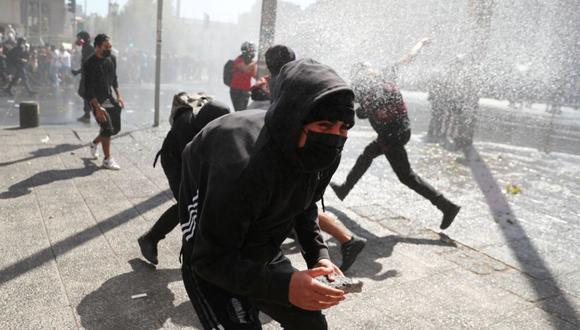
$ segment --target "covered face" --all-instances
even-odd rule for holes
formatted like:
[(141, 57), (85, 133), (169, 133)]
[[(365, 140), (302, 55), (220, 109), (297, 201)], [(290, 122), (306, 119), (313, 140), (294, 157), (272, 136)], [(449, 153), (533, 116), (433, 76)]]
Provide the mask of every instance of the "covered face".
[[(298, 166), (307, 171), (317, 171), (328, 167), (338, 160), (340, 152), (346, 138), (339, 134), (313, 131), (305, 128), (310, 123), (323, 121), (330, 125), (340, 122), (340, 126), (344, 125), (348, 130), (354, 123), (354, 115), (353, 104), (354, 94), (346, 82), (332, 69), (311, 59), (302, 59), (288, 63), (282, 69), (278, 77), (277, 95), (266, 115), (266, 123), (272, 139), (276, 145), (288, 158), (293, 159)], [(303, 146), (299, 146), (300, 137), (306, 133), (306, 138)]]

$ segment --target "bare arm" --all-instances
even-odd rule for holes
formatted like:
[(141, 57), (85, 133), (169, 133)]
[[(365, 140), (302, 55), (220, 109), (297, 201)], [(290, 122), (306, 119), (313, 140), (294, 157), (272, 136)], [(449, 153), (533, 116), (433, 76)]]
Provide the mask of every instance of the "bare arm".
[(414, 59), (419, 53), (422, 48), (429, 45), (431, 42), (429, 38), (423, 38), (406, 54), (397, 62), (398, 64), (405, 65), (411, 63)]

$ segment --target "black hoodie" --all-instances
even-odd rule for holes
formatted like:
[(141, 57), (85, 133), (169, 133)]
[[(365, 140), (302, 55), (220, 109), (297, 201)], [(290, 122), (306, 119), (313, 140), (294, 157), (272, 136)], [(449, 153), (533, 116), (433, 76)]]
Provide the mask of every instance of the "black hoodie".
[(185, 147), (201, 129), (213, 120), (229, 113), (229, 108), (225, 105), (217, 101), (213, 100), (203, 105), (196, 115), (191, 107), (185, 107), (174, 116), (172, 126), (165, 138), (161, 149), (158, 154), (161, 156), (161, 163), (165, 174), (168, 179), (170, 187), (176, 199), (178, 198), (182, 164), (181, 155)]
[(185, 149), (182, 155), (183, 169), (179, 200), (179, 215), (184, 238), (184, 263), (190, 263), (196, 275), (206, 281), (233, 293), (282, 304), (289, 304), (288, 295), (289, 284), (292, 273), (276, 270), (276, 260), (282, 260), (280, 246), (291, 230), (296, 229), (308, 267), (313, 267), (321, 258), (329, 259), (329, 254), (318, 227), (316, 202), (320, 199), (340, 160), (322, 172), (305, 172), (300, 169), (296, 160), (298, 139), (304, 120), (317, 102), (339, 91), (352, 92), (346, 83), (329, 67), (307, 58), (284, 65), (279, 77), (279, 94), (267, 112), (257, 110), (234, 113), (215, 120), (202, 130)]

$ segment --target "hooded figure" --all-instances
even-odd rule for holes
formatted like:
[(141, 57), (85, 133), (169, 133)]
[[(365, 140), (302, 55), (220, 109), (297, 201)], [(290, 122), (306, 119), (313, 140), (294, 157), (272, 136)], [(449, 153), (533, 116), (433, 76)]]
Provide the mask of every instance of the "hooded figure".
[[(201, 93), (194, 95), (194, 101), (180, 103), (176, 107), (176, 100), (180, 100), (183, 96), (187, 97), (187, 93), (179, 93), (174, 98), (174, 105), (170, 120), (172, 126), (163, 142), (162, 147), (155, 158), (154, 167), (158, 156), (161, 156), (161, 163), (165, 174), (168, 180), (170, 188), (175, 198), (178, 199), (182, 168), (181, 153), (185, 147), (200, 130), (213, 120), (230, 113), (229, 108), (225, 105)], [(157, 254), (158, 256), (157, 244), (179, 223), (177, 203), (164, 212), (152, 228), (137, 240), (144, 258), (153, 264), (158, 264)]]
[[(310, 271), (297, 272), (280, 250), (282, 243), (294, 227), (303, 250), (303, 255), (309, 268), (330, 264), (328, 252), (317, 222), (317, 203), (340, 161), (340, 152), (347, 137), (331, 134), (324, 134), (305, 129), (309, 123), (343, 123), (347, 129), (354, 124), (353, 92), (343, 80), (329, 67), (307, 58), (284, 65), (279, 75), (279, 94), (267, 112), (256, 110), (235, 113), (214, 121), (202, 130), (185, 149), (182, 155), (183, 168), (179, 199), (179, 216), (183, 233), (183, 280), (191, 300), (204, 328), (232, 328), (244, 323), (253, 323), (259, 329), (258, 309), (271, 316), (285, 328), (326, 329), (326, 321), (319, 309), (324, 308), (313, 305), (306, 312), (295, 297), (300, 294), (291, 283)], [(325, 285), (316, 290), (333, 290)], [(343, 295), (342, 290), (328, 294)]]

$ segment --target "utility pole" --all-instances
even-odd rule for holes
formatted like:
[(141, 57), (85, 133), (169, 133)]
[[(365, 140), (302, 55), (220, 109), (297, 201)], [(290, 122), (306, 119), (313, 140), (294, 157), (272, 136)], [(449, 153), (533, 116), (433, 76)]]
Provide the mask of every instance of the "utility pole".
[(156, 43), (156, 56), (155, 89), (155, 102), (154, 123), (154, 127), (159, 126), (160, 108), (160, 85), (161, 57), (162, 35), (162, 27), (163, 5), (163, 0), (157, 0), (157, 20)]
[(277, 6), (277, 0), (262, 0), (261, 20), (258, 55), (258, 67), (257, 78), (267, 74), (267, 69), (265, 63), (265, 57), (264, 55), (267, 49), (271, 47), (274, 41), (275, 35), (276, 16)]

